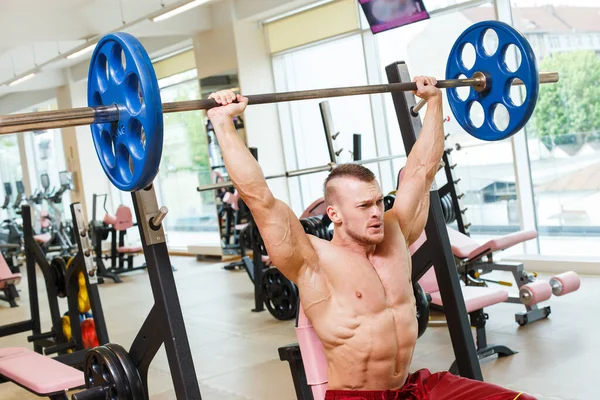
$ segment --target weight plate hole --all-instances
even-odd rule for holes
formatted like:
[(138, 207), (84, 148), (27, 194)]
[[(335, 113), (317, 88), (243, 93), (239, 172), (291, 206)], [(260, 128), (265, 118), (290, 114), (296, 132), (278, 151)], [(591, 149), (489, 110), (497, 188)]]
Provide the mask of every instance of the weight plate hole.
[(129, 151), (125, 145), (122, 142), (118, 147), (116, 152), (117, 166), (119, 170), (124, 181), (131, 182), (133, 175), (134, 167)]
[(472, 69), (475, 63), (475, 49), (473, 45), (468, 42), (463, 45), (461, 52), (461, 62), (464, 68), (468, 70)]
[(109, 398), (112, 400), (118, 400), (118, 394), (116, 389), (115, 386), (111, 386), (109, 390)]
[(96, 91), (93, 96), (94, 101), (96, 106), (103, 106), (103, 103), (102, 98), (100, 92)]
[(483, 36), (483, 45), (484, 51), (487, 56), (493, 56), (496, 52), (498, 48), (498, 36), (496, 32), (492, 29), (487, 29)]
[(501, 103), (498, 103), (494, 106), (492, 114), (493, 116), (492, 120), (494, 125), (498, 130), (502, 132), (506, 130), (510, 122), (510, 116), (507, 108)]
[(100, 368), (98, 359), (95, 357), (92, 358), (92, 363), (91, 367), (93, 375), (94, 374), (99, 374), (100, 372)]
[[(522, 55), (520, 49), (513, 44), (509, 44), (506, 48), (504, 52), (504, 65), (507, 70), (511, 72), (517, 71), (521, 64), (522, 59)], [(516, 54), (516, 59), (514, 58)]]
[(125, 54), (123, 50), (121, 48), (121, 52), (120, 56), (121, 60), (121, 65), (124, 72), (126, 70), (127, 62)]
[(101, 148), (106, 151), (101, 152), (103, 153), (105, 163), (112, 169), (115, 165), (115, 159), (114, 146), (111, 133), (103, 129), (101, 135), (100, 139), (102, 143), (101, 144)]
[(132, 114), (136, 114), (140, 112), (143, 103), (141, 90), (138, 75), (132, 73), (127, 76), (126, 81), (126, 91), (125, 95), (127, 107)]
[[(458, 87), (454, 89), (458, 98), (463, 101), (467, 100), (468, 97), (470, 93), (471, 89), (470, 87)], [(457, 77), (457, 79), (467, 79), (467, 77), (463, 74), (462, 74)]]
[(114, 43), (112, 50), (109, 57), (108, 63), (110, 72), (113, 79), (116, 84), (120, 84), (123, 82), (125, 75), (125, 70), (123, 67), (123, 61), (124, 56), (122, 47), (118, 43)]
[(105, 380), (103, 381), (107, 383), (111, 382), (111, 377), (110, 372), (105, 364), (102, 364), (101, 368), (102, 372), (102, 378)]
[(142, 125), (141, 130), (141, 141), (143, 150), (145, 151), (146, 147), (146, 138), (145, 131)]
[(141, 124), (140, 121), (135, 118), (131, 118), (129, 122), (128, 131), (128, 135), (130, 140), (128, 142), (128, 148), (131, 156), (141, 160), (143, 157), (145, 146), (145, 133)]
[(513, 85), (513, 82), (518, 79), (514, 79), (509, 81), (510, 88), (509, 91), (509, 96), (510, 102), (516, 106), (521, 106), (524, 102), (525, 97), (526, 99), (527, 94), (527, 90), (525, 85)]
[(469, 118), (471, 125), (475, 128), (479, 128), (483, 125), (484, 119), (484, 111), (482, 106), (478, 101), (473, 101), (469, 107)]
[(108, 63), (107, 58), (105, 54), (102, 53), (98, 55), (97, 61), (98, 69), (99, 71), (97, 75), (98, 85), (102, 92), (106, 91), (108, 85), (109, 77)]

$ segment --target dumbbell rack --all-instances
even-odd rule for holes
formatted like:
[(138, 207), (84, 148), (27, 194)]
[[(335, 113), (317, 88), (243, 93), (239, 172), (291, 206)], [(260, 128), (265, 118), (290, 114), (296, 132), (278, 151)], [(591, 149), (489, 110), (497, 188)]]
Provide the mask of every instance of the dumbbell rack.
[[(454, 169), (457, 164), (453, 162), (451, 155), (453, 148), (451, 147), (447, 147), (444, 152), (443, 156), (445, 177), (446, 177), (447, 183), (438, 189), (438, 191), (441, 199), (448, 194), (450, 194), (452, 213), (452, 218), (457, 224), (458, 230), (468, 236), (470, 236), (469, 228), (472, 224), (468, 222), (465, 214), (468, 208), (464, 205), (462, 200), (465, 195), (458, 188), (458, 184), (462, 178), (455, 176)], [(446, 138), (450, 135), (448, 134)]]

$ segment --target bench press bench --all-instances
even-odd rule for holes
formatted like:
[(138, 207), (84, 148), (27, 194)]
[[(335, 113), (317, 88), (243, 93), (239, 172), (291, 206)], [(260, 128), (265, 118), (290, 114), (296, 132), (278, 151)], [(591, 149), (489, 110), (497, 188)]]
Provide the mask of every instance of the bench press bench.
[(68, 400), (66, 392), (73, 389), (83, 388), (85, 384), (83, 372), (53, 359), (25, 348), (11, 347), (9, 348), (0, 348), (0, 378), (2, 383), (10, 381), (38, 396), (43, 397), (47, 397), (53, 400)]
[(470, 237), (447, 226), (449, 238), (458, 270), (468, 287), (487, 286), (487, 282), (497, 283), (507, 286), (513, 285), (509, 282), (494, 281), (480, 277), (493, 271), (510, 271), (519, 289), (519, 296), (509, 296), (503, 301), (512, 303), (525, 305), (526, 311), (515, 314), (515, 321), (522, 326), (548, 317), (551, 311), (550, 306), (546, 306), (539, 308), (537, 304), (549, 299), (553, 293), (558, 297), (579, 290), (580, 280), (577, 274), (571, 271), (552, 277), (550, 282), (536, 280), (537, 274), (525, 272), (523, 263), (515, 262), (494, 262), (493, 255), (537, 237), (537, 232), (533, 230), (521, 231), (498, 237), (481, 244)]

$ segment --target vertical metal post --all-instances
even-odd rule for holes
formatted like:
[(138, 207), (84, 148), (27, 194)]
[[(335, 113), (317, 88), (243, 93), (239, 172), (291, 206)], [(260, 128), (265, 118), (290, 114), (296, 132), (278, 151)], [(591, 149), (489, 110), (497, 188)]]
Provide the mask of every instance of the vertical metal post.
[(326, 139), (330, 160), (333, 163), (337, 163), (337, 157), (335, 153), (335, 148), (333, 142), (334, 139), (332, 135), (334, 134), (333, 120), (330, 108), (329, 101), (322, 101), (319, 105), (325, 133)]
[(132, 198), (144, 251), (149, 276), (155, 303), (153, 307), (131, 347), (130, 354), (143, 379), (147, 391), (147, 379), (149, 363), (160, 346), (160, 342), (164, 343), (176, 398), (180, 400), (187, 399), (201, 399), (199, 388), (181, 308), (162, 225), (157, 227), (151, 225), (151, 219), (160, 214), (154, 189), (152, 185), (144, 190), (132, 193)]
[[(430, 193), (430, 204), (428, 220), (425, 229), (427, 240), (423, 246), (431, 246), (430, 257), (435, 270), (457, 364), (461, 376), (478, 380), (484, 380), (480, 367), (470, 327), (465, 305), (442, 211), (438, 192), (434, 189)], [(408, 92), (393, 92), (392, 96), (407, 156), (416, 142), (418, 133), (421, 129), (420, 119), (411, 116), (410, 110), (415, 104), (414, 96)], [(411, 82), (407, 65), (402, 62), (387, 65), (386, 71), (389, 83)], [(429, 265), (416, 265), (412, 272), (413, 281), (418, 280), (428, 269)]]
[[(35, 254), (30, 244), (33, 240), (33, 228), (31, 214), (31, 209), (29, 205), (23, 205), (22, 208), (23, 230), (25, 247), (26, 265), (28, 281), (28, 285), (30, 308), (30, 315), (32, 322), (32, 334), (37, 335), (41, 333), (41, 327), (39, 305), (37, 287), (36, 273), (35, 269), (36, 263), (35, 258)], [(42, 354), (42, 346), (34, 342), (34, 351)]]
[(353, 161), (360, 161), (362, 158), (362, 135), (360, 134), (355, 134), (357, 133), (353, 134)]

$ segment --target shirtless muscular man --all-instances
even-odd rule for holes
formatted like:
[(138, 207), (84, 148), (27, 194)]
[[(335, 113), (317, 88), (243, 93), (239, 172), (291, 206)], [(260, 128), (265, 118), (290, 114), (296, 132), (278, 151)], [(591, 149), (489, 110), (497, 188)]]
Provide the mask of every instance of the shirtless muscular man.
[(273, 265), (298, 286), (302, 305), (322, 343), (328, 365), (328, 389), (325, 400), (378, 399), (424, 399), (531, 400), (531, 396), (486, 383), (456, 376), (448, 372), (432, 373), (424, 369), (410, 374), (409, 369), (417, 338), (417, 318), (411, 278), (411, 259), (408, 248), (423, 232), (428, 215), (430, 190), (444, 150), (444, 134), (442, 124), (442, 96), (433, 77), (416, 77), (415, 81), (418, 89), (414, 94), (428, 102), (421, 132), (408, 158), (393, 208), (384, 213), (383, 193), (372, 172), (367, 168), (354, 164), (343, 164), (334, 169), (325, 181), (324, 189), (327, 213), (334, 225), (333, 241), (325, 241), (305, 233), (297, 217), (287, 205), (273, 196), (258, 164), (236, 132), (231, 118), (245, 111), (247, 99), (230, 91), (220, 91), (209, 96), (222, 106), (210, 109), (207, 113), (215, 129), (229, 176), (254, 217)]

